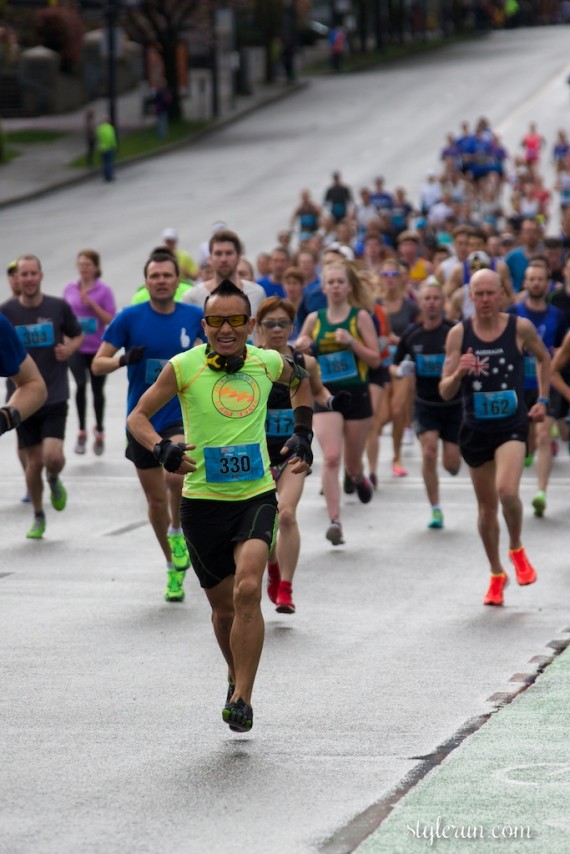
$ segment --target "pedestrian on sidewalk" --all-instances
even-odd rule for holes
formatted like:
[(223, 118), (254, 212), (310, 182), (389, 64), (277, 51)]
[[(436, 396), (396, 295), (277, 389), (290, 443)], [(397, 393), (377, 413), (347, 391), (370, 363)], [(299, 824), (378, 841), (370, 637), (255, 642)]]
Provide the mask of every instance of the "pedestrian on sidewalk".
[(330, 61), (333, 72), (337, 73), (341, 71), (343, 58), (346, 50), (347, 42), (346, 33), (342, 26), (338, 25), (330, 30), (328, 37), (328, 41), (330, 52)]
[(101, 158), (101, 162), (103, 179), (107, 182), (111, 182), (115, 179), (114, 172), (117, 147), (117, 139), (115, 130), (108, 116), (96, 127), (97, 149)]
[(170, 107), (172, 100), (171, 94), (164, 77), (160, 77), (154, 96), (154, 106), (157, 119), (156, 128), (157, 135), (160, 140), (167, 139), (169, 126), (168, 124)]

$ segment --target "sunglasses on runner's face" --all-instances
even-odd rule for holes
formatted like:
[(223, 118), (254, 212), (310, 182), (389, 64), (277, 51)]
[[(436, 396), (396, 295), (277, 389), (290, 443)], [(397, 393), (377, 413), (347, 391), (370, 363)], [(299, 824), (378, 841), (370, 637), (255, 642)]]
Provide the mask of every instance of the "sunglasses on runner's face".
[(282, 319), (276, 320), (271, 319), (261, 321), (261, 325), (265, 328), (272, 329), (277, 327), (281, 329), (285, 329), (291, 326), (292, 322), (287, 319)]
[(400, 276), (400, 272), (395, 270), (391, 271), (382, 271), (381, 273), (382, 277), (393, 278)]
[(227, 322), (232, 328), (246, 325), (249, 319), (248, 315), (244, 314), (236, 314), (238, 315), (225, 316), (209, 315), (204, 318), (207, 325), (211, 327), (220, 328), (223, 326), (224, 322)]

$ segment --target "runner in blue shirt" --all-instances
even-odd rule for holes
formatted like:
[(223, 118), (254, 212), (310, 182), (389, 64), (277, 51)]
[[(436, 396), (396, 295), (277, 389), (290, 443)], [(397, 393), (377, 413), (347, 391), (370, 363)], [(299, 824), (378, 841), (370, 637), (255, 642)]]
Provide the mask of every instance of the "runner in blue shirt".
[[(173, 299), (180, 279), (177, 259), (169, 250), (159, 248), (152, 253), (144, 268), (145, 283), (150, 295), (149, 301), (123, 309), (113, 320), (104, 333), (103, 341), (92, 363), (92, 370), (97, 375), (107, 374), (126, 366), (128, 371), (127, 415), (133, 410), (146, 390), (151, 387), (170, 358), (193, 347), (203, 336), (201, 324), (203, 313), (199, 307), (177, 302)], [(180, 507), (182, 479), (163, 470), (154, 456), (127, 431), (127, 448), (125, 454), (134, 464), (148, 504), (149, 519), (167, 562), (167, 585), (164, 596), (167, 602), (181, 602), (184, 598), (183, 580), (190, 561), (180, 522)], [(153, 416), (152, 425), (159, 434), (176, 442), (185, 440), (179, 401), (174, 398)], [(122, 348), (125, 352), (117, 358), (116, 353)]]
[[(536, 258), (531, 260), (525, 272), (524, 285), (527, 295), (525, 299), (511, 307), (509, 311), (519, 317), (527, 318), (533, 324), (550, 355), (561, 346), (565, 335), (568, 330), (568, 322), (563, 312), (546, 301), (549, 285), (549, 272), (546, 258)], [(533, 453), (536, 449), (536, 466), (538, 490), (532, 501), (535, 516), (542, 517), (546, 508), (546, 492), (552, 468), (553, 459), (551, 433), (555, 422), (554, 411), (549, 402), (544, 420), (530, 425), (527, 460), (526, 464), (531, 465)], [(524, 352), (524, 385), (525, 401), (528, 409), (532, 408), (539, 397), (535, 355)]]

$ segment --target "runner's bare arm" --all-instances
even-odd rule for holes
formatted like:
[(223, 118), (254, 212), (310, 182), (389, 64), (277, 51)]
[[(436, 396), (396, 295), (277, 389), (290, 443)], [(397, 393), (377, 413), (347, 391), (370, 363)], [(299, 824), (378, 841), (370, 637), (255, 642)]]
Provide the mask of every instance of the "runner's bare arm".
[(551, 385), (570, 403), (570, 387), (563, 378), (562, 373), (564, 369), (570, 362), (570, 333), (568, 331), (561, 346), (557, 351), (551, 363)]
[(542, 340), (538, 334), (534, 325), (530, 321), (525, 318), (517, 318), (517, 334), (524, 347), (528, 350), (536, 357), (537, 365), (538, 397), (549, 398), (551, 363), (550, 357)]
[(463, 325), (459, 324), (450, 330), (446, 340), (446, 356), (442, 371), (442, 378), (439, 384), (439, 391), (441, 396), (444, 400), (448, 400), (454, 397), (459, 390), (463, 378), (468, 372), (473, 363), (474, 358), (472, 352), (461, 355), (461, 346), (463, 339)]
[(45, 383), (36, 364), (30, 355), (27, 355), (20, 365), (18, 372), (11, 377), (17, 388), (7, 401), (5, 406), (17, 409), (22, 420), (26, 419), (41, 407), (47, 399), (47, 391)]
[[(129, 431), (139, 443), (151, 451), (162, 441), (162, 437), (154, 428), (150, 420), (152, 416), (175, 396), (178, 392), (174, 369), (168, 363), (162, 370), (155, 382), (141, 397), (136, 406), (127, 418), (127, 427)], [(176, 473), (182, 474), (196, 470), (195, 461), (186, 455)], [(195, 445), (186, 444), (186, 450), (193, 450)]]

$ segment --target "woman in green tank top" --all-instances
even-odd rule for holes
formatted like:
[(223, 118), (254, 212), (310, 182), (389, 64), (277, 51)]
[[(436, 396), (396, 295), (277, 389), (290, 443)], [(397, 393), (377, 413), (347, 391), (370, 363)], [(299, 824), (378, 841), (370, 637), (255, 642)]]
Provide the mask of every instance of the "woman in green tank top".
[(372, 296), (367, 293), (353, 266), (347, 261), (335, 261), (325, 267), (322, 277), (322, 288), (327, 298), (327, 308), (308, 314), (295, 347), (303, 352), (312, 351), (317, 358), (324, 383), (334, 395), (343, 389), (351, 393), (351, 402), (345, 413), (330, 411), (315, 405), (314, 427), (324, 458), (323, 477), (323, 490), (331, 522), (325, 535), (334, 546), (344, 542), (340, 518), (340, 496), (339, 473), (344, 447), (344, 467), (362, 503), (368, 503), (373, 496), (372, 486), (363, 473), (362, 457), (372, 418), (372, 410), (368, 385), (368, 369), (378, 367), (380, 360), (377, 334), (371, 316)]

